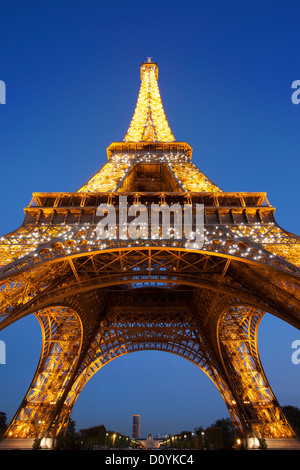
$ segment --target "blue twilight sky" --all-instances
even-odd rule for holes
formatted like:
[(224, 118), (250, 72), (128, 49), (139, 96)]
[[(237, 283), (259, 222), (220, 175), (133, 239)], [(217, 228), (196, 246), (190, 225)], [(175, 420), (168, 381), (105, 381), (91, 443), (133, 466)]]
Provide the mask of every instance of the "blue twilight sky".
[[(291, 82), (300, 79), (299, 45), (300, 41), (300, 1), (235, 0), (195, 1), (119, 1), (109, 2), (88, 0), (30, 1), (2, 0), (0, 8), (0, 79), (6, 83), (6, 105), (0, 105), (1, 211), (0, 234), (4, 235), (22, 224), (24, 207), (29, 203), (33, 191), (75, 191), (105, 163), (107, 146), (113, 141), (122, 140), (132, 117), (140, 84), (139, 65), (150, 56), (159, 64), (159, 85), (168, 121), (177, 140), (188, 142), (193, 148), (193, 161), (224, 191), (265, 191), (276, 210), (278, 224), (294, 233), (300, 234), (299, 209), (299, 139), (300, 107), (291, 102)], [(141, 434), (173, 433), (205, 426), (228, 414), (220, 395), (206, 376), (188, 361), (166, 353), (140, 352), (121, 357), (106, 366), (92, 378), (78, 399), (72, 415), (78, 429), (103, 423), (107, 427), (130, 435), (132, 414), (141, 413)], [(6, 343), (6, 364), (0, 365), (0, 409), (11, 419), (26, 392), (38, 363), (41, 343), (40, 327), (35, 317), (29, 317), (0, 332), (0, 339)], [(264, 368), (279, 402), (300, 407), (299, 386), (300, 367), (291, 362), (291, 343), (300, 337), (300, 332), (268, 315), (263, 319), (259, 332), (260, 353)]]

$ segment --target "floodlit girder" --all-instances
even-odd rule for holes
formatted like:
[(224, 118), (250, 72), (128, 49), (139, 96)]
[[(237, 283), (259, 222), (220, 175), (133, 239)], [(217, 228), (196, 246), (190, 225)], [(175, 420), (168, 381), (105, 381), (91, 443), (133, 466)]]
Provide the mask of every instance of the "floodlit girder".
[[(182, 284), (188, 286), (199, 286), (217, 291), (229, 291), (238, 293), (244, 299), (256, 299), (256, 305), (277, 314), (299, 328), (299, 281), (293, 272), (289, 273), (261, 264), (238, 262), (230, 257), (218, 256), (208, 253), (170, 249), (168, 246), (155, 249), (129, 247), (123, 250), (105, 250), (101, 252), (92, 252), (85, 256), (71, 256), (55, 263), (46, 263), (21, 273), (11, 278), (7, 276), (2, 282), (0, 317), (6, 326), (14, 320), (45, 306), (58, 296), (60, 300), (74, 293), (87, 292), (94, 289), (99, 289), (120, 284), (129, 286), (135, 283), (150, 283), (160, 285)], [(264, 301), (259, 300), (261, 288), (264, 292)], [(40, 278), (41, 282), (35, 282)]]
[(6, 433), (8, 437), (15, 437), (22, 438), (43, 436), (55, 417), (59, 408), (63, 405), (65, 392), (73, 376), (80, 353), (82, 342), (82, 327), (81, 320), (75, 311), (69, 308), (56, 306), (38, 311), (36, 315), (42, 327), (43, 343), (40, 361), (35, 376), (29, 389)]

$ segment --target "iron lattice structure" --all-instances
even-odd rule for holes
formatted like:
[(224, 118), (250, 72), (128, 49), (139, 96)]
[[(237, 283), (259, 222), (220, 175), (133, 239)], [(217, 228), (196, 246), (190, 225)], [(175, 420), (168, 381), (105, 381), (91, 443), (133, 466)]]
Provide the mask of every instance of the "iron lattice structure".
[[(81, 391), (92, 375), (113, 359), (133, 351), (158, 350), (170, 352), (188, 359), (208, 375), (220, 392), (228, 408), (237, 436), (293, 437), (294, 433), (286, 420), (263, 371), (257, 345), (257, 330), (263, 316), (267, 311), (299, 329), (300, 323), (300, 238), (284, 230), (275, 222), (274, 211), (265, 193), (248, 193), (224, 192), (200, 171), (192, 161), (192, 148), (186, 143), (175, 140), (165, 115), (158, 87), (158, 68), (156, 62), (149, 60), (141, 65), (141, 84), (135, 111), (124, 141), (112, 143), (107, 150), (107, 163), (83, 186), (73, 193), (34, 193), (29, 206), (25, 208), (24, 222), (18, 229), (2, 237), (0, 241), (1, 308), (0, 313), (1, 329), (30, 314), (34, 314), (40, 322), (43, 340), (40, 361), (29, 389), (7, 431), (6, 437), (54, 437), (64, 433), (74, 404)], [(119, 195), (127, 196), (128, 204), (204, 204), (204, 246), (187, 249), (183, 238), (178, 237), (145, 239), (102, 239), (97, 236), (97, 207), (104, 202), (118, 210)]]

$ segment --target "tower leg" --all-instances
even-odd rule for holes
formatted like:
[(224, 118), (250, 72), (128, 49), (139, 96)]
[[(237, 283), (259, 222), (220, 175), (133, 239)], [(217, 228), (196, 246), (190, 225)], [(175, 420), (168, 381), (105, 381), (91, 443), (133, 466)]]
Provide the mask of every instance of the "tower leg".
[(82, 342), (82, 327), (80, 319), (76, 312), (69, 307), (48, 307), (36, 313), (42, 327), (43, 337), (43, 346), (39, 364), (33, 380), (29, 389), (7, 431), (5, 437), (24, 438), (36, 438), (53, 437), (51, 427), (54, 419), (59, 411), (61, 417), (60, 421), (63, 425), (65, 421), (64, 417), (69, 415), (67, 407), (63, 404), (66, 391), (72, 380), (80, 353)]
[(236, 398), (232, 406), (237, 408), (243, 415), (242, 423), (249, 423), (246, 437), (256, 443), (260, 443), (267, 438), (289, 438), (294, 437), (294, 433), (287, 421), (277, 401), (265, 376), (259, 357), (257, 346), (257, 329), (264, 312), (253, 307), (241, 306), (230, 306), (221, 318), (219, 325), (219, 336), (220, 348), (229, 383), (234, 391)]

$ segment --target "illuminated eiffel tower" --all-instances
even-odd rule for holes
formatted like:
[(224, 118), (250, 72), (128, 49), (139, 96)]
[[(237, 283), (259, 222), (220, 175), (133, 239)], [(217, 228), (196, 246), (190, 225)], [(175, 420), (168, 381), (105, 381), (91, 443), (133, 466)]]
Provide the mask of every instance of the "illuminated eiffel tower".
[[(237, 439), (294, 439), (294, 434), (273, 393), (262, 368), (257, 345), (257, 329), (266, 311), (300, 329), (300, 238), (279, 227), (274, 218), (274, 208), (270, 204), (265, 193), (224, 192), (199, 170), (192, 160), (192, 148), (186, 143), (175, 140), (165, 115), (158, 86), (158, 66), (150, 58), (140, 66), (141, 85), (133, 118), (123, 141), (112, 143), (107, 150), (108, 162), (77, 191), (70, 193), (34, 193), (25, 213), (24, 222), (18, 229), (2, 237), (0, 241), (1, 308), (0, 313), (1, 329), (30, 314), (35, 314), (41, 326), (43, 343), (39, 364), (30, 386), (6, 433), (6, 438), (55, 438), (65, 432), (75, 402), (88, 380), (107, 363), (120, 356), (134, 351), (157, 350), (173, 353), (188, 359), (208, 375), (220, 392), (231, 416)], [(126, 197), (128, 207), (145, 206), (170, 207), (174, 204), (186, 207), (204, 206), (203, 241), (188, 248), (184, 237), (171, 227), (167, 238), (159, 231), (155, 237), (108, 237), (104, 240), (97, 231), (100, 218), (98, 208), (103, 204), (114, 209), (120, 218), (120, 196)]]

